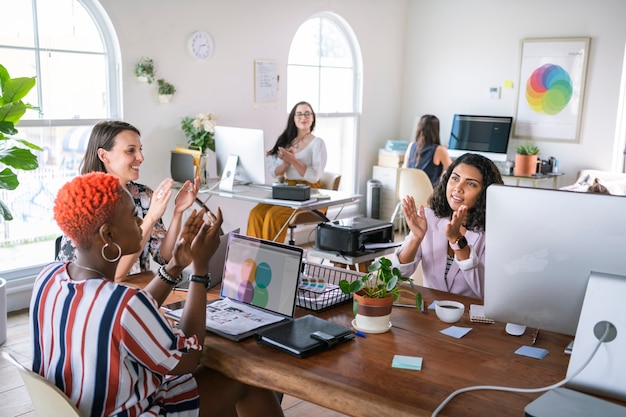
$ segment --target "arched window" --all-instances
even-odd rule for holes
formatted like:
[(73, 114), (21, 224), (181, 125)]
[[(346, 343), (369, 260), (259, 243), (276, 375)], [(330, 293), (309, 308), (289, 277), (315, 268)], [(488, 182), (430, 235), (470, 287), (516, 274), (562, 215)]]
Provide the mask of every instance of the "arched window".
[(342, 173), (341, 189), (348, 192), (356, 191), (356, 170), (357, 138), (361, 104), (362, 76), (362, 64), (360, 48), (352, 30), (344, 19), (334, 13), (324, 12), (310, 18), (299, 27), (292, 41), (288, 61), (288, 111), (299, 101), (308, 101), (313, 107), (317, 115), (315, 133), (324, 139), (329, 150), (326, 170)]
[(38, 153), (39, 169), (32, 171), (17, 171), (20, 186), (14, 191), (0, 190), (2, 198), (12, 212), (14, 220), (0, 223), (0, 253), (5, 247), (45, 240), (49, 240), (49, 249), (32, 251), (27, 259), (13, 258), (13, 263), (3, 262), (2, 269), (11, 269), (52, 261), (54, 238), (60, 233), (52, 216), (53, 201), (60, 186), (78, 173), (78, 165), (83, 156), (91, 128), (98, 120), (121, 117), (120, 55), (118, 41), (108, 17), (96, 0), (24, 0), (11, 3), (11, 11), (0, 26), (0, 62), (13, 78), (37, 76), (37, 83), (24, 101), (40, 108), (40, 112), (28, 110), (17, 127), (19, 133), (14, 137), (27, 139), (45, 150)]

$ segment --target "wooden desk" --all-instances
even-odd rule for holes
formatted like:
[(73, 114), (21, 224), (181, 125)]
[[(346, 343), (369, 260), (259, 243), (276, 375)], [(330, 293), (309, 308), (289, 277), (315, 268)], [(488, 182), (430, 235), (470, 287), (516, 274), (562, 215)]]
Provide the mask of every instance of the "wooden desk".
[[(460, 388), (478, 385), (492, 385), (531, 388), (543, 387), (563, 380), (570, 357), (562, 352), (572, 337), (544, 331), (540, 333), (536, 346), (551, 352), (542, 360), (517, 355), (513, 352), (523, 345), (530, 345), (531, 331), (519, 337), (510, 336), (504, 332), (504, 323), (486, 324), (469, 322), (469, 305), (480, 300), (425, 288), (418, 286), (428, 306), (434, 300), (451, 299), (463, 302), (467, 308), (463, 318), (453, 325), (474, 328), (460, 340), (441, 334), (440, 330), (451, 326), (440, 321), (432, 309), (423, 314), (415, 309), (394, 307), (391, 317), (393, 328), (385, 334), (371, 334), (304, 359), (299, 359), (255, 342), (253, 337), (237, 343), (207, 332), (201, 363), (239, 381), (281, 392), (342, 413), (361, 417), (398, 416), (428, 416), (450, 394)], [(482, 390), (460, 394), (441, 411), (440, 416), (461, 416), (466, 417), (492, 415), (518, 417), (523, 415), (524, 407), (542, 393), (528, 394)], [(351, 302), (317, 314), (331, 321), (350, 326), (353, 316)], [(422, 371), (391, 368), (394, 354), (423, 357)], [(154, 276), (147, 273), (128, 277), (125, 284), (142, 287)], [(185, 299), (187, 293), (183, 291), (172, 291), (165, 304)], [(215, 287), (207, 293), (207, 299), (219, 298), (219, 288)], [(297, 308), (297, 316), (312, 314), (310, 310)]]
[[(469, 304), (480, 302), (471, 298), (420, 288), (424, 298), (428, 304), (437, 299), (453, 299), (464, 302), (466, 309), (464, 317), (455, 325), (474, 329), (459, 340), (438, 332), (450, 326), (437, 319), (434, 311), (428, 309), (424, 315), (413, 309), (394, 307), (391, 318), (393, 326), (389, 333), (368, 335), (305, 359), (299, 359), (262, 345), (250, 339), (236, 343), (207, 332), (202, 363), (240, 381), (278, 391), (345, 414), (357, 416), (428, 416), (450, 394), (457, 389), (477, 385), (499, 385), (521, 387), (540, 387), (554, 383), (564, 378), (570, 357), (562, 352), (572, 337), (542, 331), (535, 346), (548, 349), (550, 353), (542, 360), (516, 355), (514, 351), (531, 340), (530, 330), (520, 337), (508, 336), (504, 330), (504, 323), (486, 324), (470, 322), (468, 316)], [(478, 391), (462, 394), (450, 402), (441, 412), (440, 416), (482, 416), (494, 413), (500, 416), (521, 416), (526, 405), (541, 394), (525, 394), (490, 391)], [(348, 326), (353, 318), (351, 302), (318, 314), (332, 321)], [(392, 359), (395, 354), (423, 357), (423, 369), (418, 371), (391, 368)], [(299, 309), (298, 315), (310, 314), (312, 311)]]

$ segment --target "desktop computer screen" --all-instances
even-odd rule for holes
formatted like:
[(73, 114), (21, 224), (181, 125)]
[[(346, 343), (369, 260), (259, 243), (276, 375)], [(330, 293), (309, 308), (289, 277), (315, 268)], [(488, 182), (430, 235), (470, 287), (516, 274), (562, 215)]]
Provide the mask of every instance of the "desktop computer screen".
[(234, 180), (242, 183), (265, 184), (265, 156), (266, 152), (265, 148), (263, 130), (259, 129), (241, 128), (236, 127), (216, 126), (214, 134), (217, 164), (217, 171), (224, 181), (224, 170), (231, 155), (237, 155), (237, 166)]
[(569, 385), (584, 391), (626, 400), (626, 386), (623, 375), (626, 364), (626, 356), (622, 353), (626, 348), (626, 260), (624, 249), (626, 238), (626, 197), (600, 194), (496, 185), (487, 188), (487, 199), (485, 235), (485, 316), (500, 322), (511, 322), (535, 328), (576, 336), (568, 376), (582, 366), (591, 355), (598, 339), (596, 324), (605, 321), (612, 323), (618, 332), (613, 341), (603, 343), (591, 362)]

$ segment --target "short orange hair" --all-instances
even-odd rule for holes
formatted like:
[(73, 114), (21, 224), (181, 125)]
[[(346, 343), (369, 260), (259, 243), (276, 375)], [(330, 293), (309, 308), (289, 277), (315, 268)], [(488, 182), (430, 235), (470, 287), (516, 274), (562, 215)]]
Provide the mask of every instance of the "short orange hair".
[(54, 208), (54, 218), (63, 233), (79, 248), (86, 249), (90, 247), (91, 238), (101, 225), (114, 215), (123, 192), (118, 178), (112, 175), (101, 172), (94, 172), (77, 177), (62, 186), (56, 197)]

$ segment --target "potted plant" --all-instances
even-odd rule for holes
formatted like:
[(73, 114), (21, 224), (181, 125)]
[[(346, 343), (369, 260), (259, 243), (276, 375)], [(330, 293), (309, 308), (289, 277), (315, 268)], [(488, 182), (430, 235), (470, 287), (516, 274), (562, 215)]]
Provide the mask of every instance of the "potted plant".
[(135, 67), (135, 72), (137, 79), (141, 82), (146, 82), (150, 84), (154, 82), (155, 72), (154, 64), (152, 59), (148, 58), (142, 57)]
[(169, 103), (173, 94), (177, 91), (174, 86), (163, 79), (157, 79), (158, 87), (158, 91), (159, 99), (160, 103)]
[(414, 290), (413, 280), (411, 278), (403, 277), (397, 268), (392, 268), (392, 262), (385, 257), (381, 257), (368, 267), (368, 273), (362, 277), (351, 282), (345, 279), (339, 281), (339, 286), (344, 294), (354, 294), (354, 308), (356, 317), (353, 323), (354, 327), (362, 331), (372, 333), (379, 333), (386, 332), (391, 326), (389, 319), (394, 301), (398, 300), (402, 292), (408, 293), (415, 297), (416, 308), (421, 307), (422, 301), (420, 293), (414, 294), (409, 290), (402, 288), (402, 284), (408, 282)]
[(527, 143), (521, 144), (516, 147), (516, 153), (514, 169), (514, 176), (530, 176), (536, 173), (537, 169), (537, 162), (540, 151), (538, 147), (528, 141)]
[[(35, 77), (11, 78), (5, 67), (0, 64), (0, 169), (0, 189), (13, 190), (17, 188), (19, 184), (17, 176), (13, 169), (28, 170), (35, 170), (38, 166), (37, 158), (31, 150), (42, 151), (40, 147), (26, 140), (7, 137), (19, 133), (15, 127), (27, 109), (36, 109), (30, 105), (21, 101), (35, 85), (36, 81)], [(0, 277), (0, 345), (6, 341), (7, 297), (6, 292), (6, 280)], [(0, 210), (2, 221), (9, 221), (13, 218), (6, 204), (0, 200)]]
[(181, 127), (187, 138), (189, 146), (199, 150), (203, 153), (208, 149), (215, 152), (215, 147), (214, 134), (216, 123), (216, 116), (211, 113), (200, 113), (193, 118), (191, 117), (184, 117), (181, 122)]

